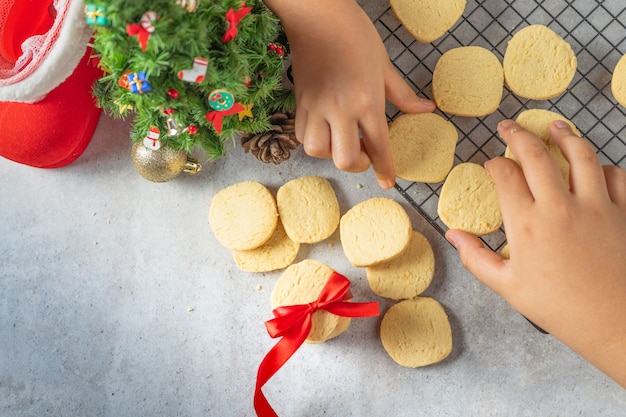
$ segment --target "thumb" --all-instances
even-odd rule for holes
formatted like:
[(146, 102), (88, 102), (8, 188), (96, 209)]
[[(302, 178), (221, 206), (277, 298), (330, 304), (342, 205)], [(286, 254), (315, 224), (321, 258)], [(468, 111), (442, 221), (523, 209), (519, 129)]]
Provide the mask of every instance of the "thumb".
[(483, 242), (477, 237), (469, 233), (459, 230), (450, 229), (446, 233), (446, 239), (457, 249), (461, 261), (465, 268), (481, 282), (494, 291), (502, 296), (505, 291), (505, 281), (504, 277), (508, 261), (498, 254), (484, 246)]
[(413, 113), (430, 112), (434, 111), (436, 107), (434, 102), (425, 98), (418, 97), (412, 89), (397, 71), (391, 62), (387, 61), (385, 72), (385, 94), (388, 100), (394, 104), (400, 111), (407, 113)]

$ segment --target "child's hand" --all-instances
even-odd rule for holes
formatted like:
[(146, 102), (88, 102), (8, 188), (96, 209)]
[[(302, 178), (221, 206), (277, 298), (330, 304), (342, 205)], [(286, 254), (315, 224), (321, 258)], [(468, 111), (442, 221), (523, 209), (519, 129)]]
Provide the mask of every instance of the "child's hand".
[(295, 2), (291, 0), (265, 0), (280, 17), (290, 43), (297, 108), (296, 113), (296, 136), (303, 144), (308, 155), (324, 158), (333, 158), (335, 165), (340, 169), (351, 172), (365, 171), (372, 165), (382, 188), (389, 188), (396, 182), (390, 151), (385, 106), (385, 96), (403, 112), (431, 112), (436, 107), (431, 101), (418, 98), (397, 72), (391, 63), (384, 46), (372, 22), (354, 0), (316, 0)]
[(484, 164), (495, 181), (510, 251), (510, 261), (483, 247), (477, 237), (452, 229), (445, 235), (458, 250), (463, 264), (480, 280), (503, 297), (522, 314), (569, 346), (626, 388), (626, 170), (613, 166), (602, 167), (591, 145), (585, 140), (574, 135), (565, 123), (553, 122), (550, 133), (570, 164), (570, 189), (566, 186), (555, 162), (539, 139), (514, 122), (506, 120), (500, 123), (498, 131), (520, 161), (523, 169), (510, 159), (496, 158)]

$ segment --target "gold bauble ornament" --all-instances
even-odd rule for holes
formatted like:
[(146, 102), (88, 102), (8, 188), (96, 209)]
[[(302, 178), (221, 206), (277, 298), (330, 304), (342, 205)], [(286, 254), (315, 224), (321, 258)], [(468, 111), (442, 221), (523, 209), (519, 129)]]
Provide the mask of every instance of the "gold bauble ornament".
[(158, 149), (151, 149), (138, 142), (133, 145), (132, 150), (132, 159), (135, 170), (143, 177), (148, 180), (154, 182), (167, 182), (177, 177), (181, 172), (185, 172), (191, 175), (201, 171), (202, 167), (197, 160), (193, 159), (184, 150), (176, 150), (166, 146), (162, 146)]

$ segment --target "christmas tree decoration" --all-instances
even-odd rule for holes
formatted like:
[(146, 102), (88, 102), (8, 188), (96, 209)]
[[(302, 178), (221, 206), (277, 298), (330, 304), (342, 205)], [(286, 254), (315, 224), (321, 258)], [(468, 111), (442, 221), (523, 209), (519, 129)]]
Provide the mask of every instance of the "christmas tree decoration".
[(176, 4), (184, 8), (189, 12), (193, 12), (197, 9), (199, 0), (176, 0)]
[(300, 144), (295, 136), (295, 115), (292, 113), (276, 113), (271, 117), (272, 129), (259, 134), (242, 134), (241, 139), (242, 145), (246, 153), (250, 152), (261, 161), (265, 163), (272, 163), (277, 165), (289, 159), (292, 150), (296, 149)]
[(106, 8), (101, 6), (97, 6), (93, 4), (88, 4), (85, 6), (86, 22), (89, 25), (95, 25), (106, 26), (110, 23), (106, 17)]
[(236, 11), (231, 7), (227, 12), (225, 16), (226, 20), (228, 23), (228, 28), (221, 40), (226, 43), (231, 41), (237, 36), (238, 32), (238, 27), (241, 23), (241, 20), (253, 9), (250, 7), (246, 7), (245, 2), (241, 4), (240, 9)]
[(193, 159), (184, 150), (176, 150), (167, 146), (160, 146), (157, 148), (145, 146), (143, 143), (135, 143), (132, 148), (132, 160), (134, 168), (141, 176), (150, 181), (159, 183), (169, 181), (175, 178), (183, 172), (193, 175), (201, 171), (202, 167), (197, 160)]
[[(240, 134), (260, 134), (273, 128), (270, 119), (275, 112), (290, 112), (296, 107), (293, 92), (283, 84), (286, 47), (283, 54), (278, 53), (276, 45), (285, 45), (285, 38), (278, 19), (261, 0), (223, 0), (205, 1), (161, 0), (128, 2), (120, 0), (91, 0), (90, 4), (104, 9), (109, 26), (93, 24), (93, 45), (105, 74), (94, 87), (98, 104), (114, 117), (134, 116), (131, 133), (131, 142), (142, 143), (151, 126), (159, 128), (162, 147), (190, 154), (200, 147), (209, 161), (224, 157)], [(164, 108), (171, 108), (174, 113), (167, 115), (163, 113)]]
[(206, 58), (196, 57), (193, 62), (193, 67), (190, 69), (183, 70), (178, 73), (178, 78), (184, 81), (191, 82), (201, 83), (204, 79), (207, 71), (208, 65), (208, 61)]

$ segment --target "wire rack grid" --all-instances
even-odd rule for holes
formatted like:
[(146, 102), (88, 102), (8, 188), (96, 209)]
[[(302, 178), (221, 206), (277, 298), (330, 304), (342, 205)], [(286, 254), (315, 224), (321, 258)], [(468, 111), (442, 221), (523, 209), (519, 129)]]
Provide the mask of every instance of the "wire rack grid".
[[(441, 38), (430, 44), (420, 44), (404, 29), (389, 7), (373, 21), (396, 68), (420, 95), (431, 98), (431, 81), (434, 68), (441, 55), (450, 49), (463, 46), (481, 46), (491, 51), (502, 61), (509, 39), (519, 30), (531, 24), (543, 24), (555, 31), (569, 43), (576, 54), (578, 63), (576, 74), (567, 91), (558, 97), (544, 101), (529, 100), (518, 97), (505, 88), (500, 106), (496, 112), (486, 117), (476, 118), (452, 116), (437, 112), (455, 125), (459, 133), (455, 156), (455, 165), (461, 162), (483, 163), (487, 160), (504, 153), (506, 146), (495, 133), (498, 122), (506, 118), (514, 118), (524, 109), (541, 108), (556, 112), (571, 120), (585, 137), (592, 142), (603, 164), (614, 164), (626, 169), (626, 110), (617, 103), (611, 93), (612, 72), (618, 61), (626, 52), (626, 2), (622, 0), (555, 0), (545, 1), (523, 0), (468, 0), (462, 18)], [(443, 183), (429, 184), (397, 180), (396, 188), (405, 199), (442, 235), (446, 228), (437, 215), (438, 198)], [(505, 232), (501, 229), (481, 239), (492, 249), (499, 250), (506, 242)], [(389, 103), (386, 109), (388, 119), (392, 120), (401, 113)]]

